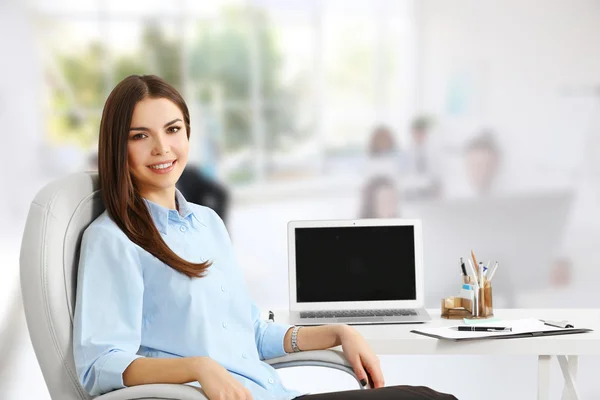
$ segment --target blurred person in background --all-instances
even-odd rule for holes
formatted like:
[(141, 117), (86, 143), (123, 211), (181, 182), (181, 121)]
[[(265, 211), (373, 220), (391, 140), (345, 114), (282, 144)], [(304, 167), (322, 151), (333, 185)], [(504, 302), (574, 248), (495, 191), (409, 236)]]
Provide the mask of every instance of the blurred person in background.
[(390, 129), (390, 128), (384, 125), (379, 125), (374, 129), (370, 138), (369, 147), (369, 154), (371, 158), (384, 157), (390, 155), (394, 155), (398, 150), (398, 146), (394, 137), (394, 135)]
[(362, 191), (361, 206), (359, 218), (400, 218), (400, 209), (399, 204), (400, 200), (399, 191), (394, 180), (387, 176), (375, 176), (368, 180)]
[[(303, 328), (261, 320), (260, 310), (249, 297), (226, 227), (214, 211), (187, 201), (175, 187), (188, 161), (190, 128), (190, 115), (184, 100), (174, 88), (158, 77), (133, 75), (120, 82), (109, 95), (104, 108), (100, 125), (98, 163), (102, 198), (106, 209), (84, 232), (81, 244), (73, 328), (73, 352), (78, 378), (87, 392), (96, 395), (135, 385), (163, 383), (200, 385), (209, 399), (257, 400), (266, 398), (335, 400), (348, 398), (378, 400), (457, 399), (424, 387), (400, 386), (385, 387), (379, 360), (355, 328), (345, 325), (327, 325)], [(340, 345), (363, 387), (369, 382), (374, 389), (307, 395), (284, 387), (276, 370), (263, 360), (298, 351), (324, 349)]]
[(378, 125), (372, 132), (369, 138), (368, 149), (368, 158), (366, 171), (367, 175), (365, 179), (369, 179), (374, 176), (385, 175), (395, 178), (399, 176), (402, 170), (402, 166), (403, 154), (392, 130), (387, 125)]
[[(492, 215), (503, 215), (505, 219), (513, 215), (522, 215), (518, 222), (523, 224), (522, 229), (532, 229), (530, 243), (524, 248), (517, 249), (517, 244), (510, 253), (512, 258), (511, 267), (504, 276), (498, 276), (496, 285), (506, 297), (507, 307), (520, 306), (525, 298), (549, 286), (556, 289), (567, 287), (571, 280), (571, 262), (568, 257), (560, 256), (554, 252), (559, 245), (565, 229), (566, 220), (571, 206), (571, 196), (562, 189), (544, 192), (533, 191), (518, 193), (508, 193), (499, 183), (500, 170), (502, 165), (502, 153), (497, 141), (495, 133), (489, 129), (483, 129), (467, 143), (464, 158), (466, 175), (469, 186), (469, 196), (473, 202), (473, 207), (490, 207), (486, 212)], [(526, 290), (521, 287), (517, 288), (519, 272), (517, 268), (518, 260), (515, 256), (518, 251), (522, 253), (521, 260), (525, 253), (532, 255), (534, 251), (538, 254), (536, 267), (539, 275), (543, 277), (538, 287)], [(496, 236), (508, 242), (513, 236), (513, 229), (519, 229), (514, 225), (498, 225), (494, 226)], [(540, 214), (552, 219), (552, 227), (547, 224), (541, 225)], [(543, 240), (549, 246), (543, 247), (539, 244)], [(494, 203), (494, 208), (488, 205)]]
[(430, 199), (439, 197), (442, 191), (439, 166), (440, 156), (433, 148), (430, 137), (433, 122), (430, 118), (423, 116), (415, 118), (411, 125), (411, 146), (406, 150), (405, 161), (405, 170), (404, 191), (405, 195), (408, 200)]
[(181, 191), (182, 195), (189, 201), (196, 204), (208, 207), (215, 211), (224, 222), (227, 223), (227, 215), (229, 203), (229, 194), (226, 187), (204, 173), (200, 166), (188, 164), (185, 168), (177, 184), (177, 188)]
[(485, 129), (467, 143), (464, 159), (467, 178), (470, 188), (471, 194), (476, 197), (484, 197), (492, 195), (497, 192), (497, 181), (501, 160), (501, 153), (493, 132), (490, 130)]

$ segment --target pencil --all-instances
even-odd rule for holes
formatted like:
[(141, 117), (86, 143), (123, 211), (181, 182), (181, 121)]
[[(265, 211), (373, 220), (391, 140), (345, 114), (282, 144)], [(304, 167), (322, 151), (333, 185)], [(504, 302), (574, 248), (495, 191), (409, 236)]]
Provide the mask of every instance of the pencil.
[(476, 273), (478, 278), (479, 278), (479, 265), (477, 261), (474, 253), (472, 249), (471, 254), (473, 261)]

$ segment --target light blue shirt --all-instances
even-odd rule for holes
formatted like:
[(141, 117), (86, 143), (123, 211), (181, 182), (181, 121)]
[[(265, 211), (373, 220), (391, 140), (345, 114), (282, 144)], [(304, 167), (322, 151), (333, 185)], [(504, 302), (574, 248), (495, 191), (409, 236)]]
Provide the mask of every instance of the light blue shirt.
[(81, 383), (91, 395), (98, 395), (124, 387), (122, 374), (132, 361), (140, 357), (173, 357), (208, 356), (224, 367), (240, 382), (250, 390), (255, 400), (268, 399), (292, 399), (303, 394), (284, 388), (276, 371), (262, 360), (286, 355), (282, 341), (290, 326), (260, 320), (260, 311), (248, 296), (241, 271), (236, 261), (232, 244), (223, 222), (212, 209), (187, 202), (178, 190), (176, 194), (180, 212), (168, 209), (146, 200), (155, 224), (168, 246), (181, 257), (192, 262), (213, 261), (205, 277), (191, 279), (171, 268), (128, 239), (105, 211), (85, 231), (82, 240), (74, 321), (73, 346), (76, 369)]

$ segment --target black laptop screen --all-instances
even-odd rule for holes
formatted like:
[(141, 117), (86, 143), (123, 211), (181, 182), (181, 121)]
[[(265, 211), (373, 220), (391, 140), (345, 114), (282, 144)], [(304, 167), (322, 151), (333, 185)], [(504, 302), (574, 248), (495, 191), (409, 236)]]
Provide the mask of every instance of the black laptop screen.
[(296, 276), (297, 301), (302, 303), (325, 302), (416, 300), (414, 226), (376, 226), (362, 227), (353, 227), (295, 228)]

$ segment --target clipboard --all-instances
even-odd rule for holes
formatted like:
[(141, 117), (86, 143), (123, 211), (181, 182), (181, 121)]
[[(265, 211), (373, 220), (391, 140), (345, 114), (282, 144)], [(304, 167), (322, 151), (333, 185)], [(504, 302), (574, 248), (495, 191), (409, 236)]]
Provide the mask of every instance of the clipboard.
[[(465, 341), (495, 339), (505, 339), (526, 338), (574, 334), (579, 334), (593, 331), (592, 329), (584, 328), (561, 328), (549, 326), (536, 319), (522, 319), (518, 320), (508, 320), (490, 323), (490, 326), (495, 325), (503, 325), (512, 328), (512, 332), (472, 332), (458, 331), (452, 327), (448, 327), (428, 328), (411, 330), (412, 333), (430, 337), (442, 340), (457, 341)], [(485, 328), (486, 323), (477, 325)]]

